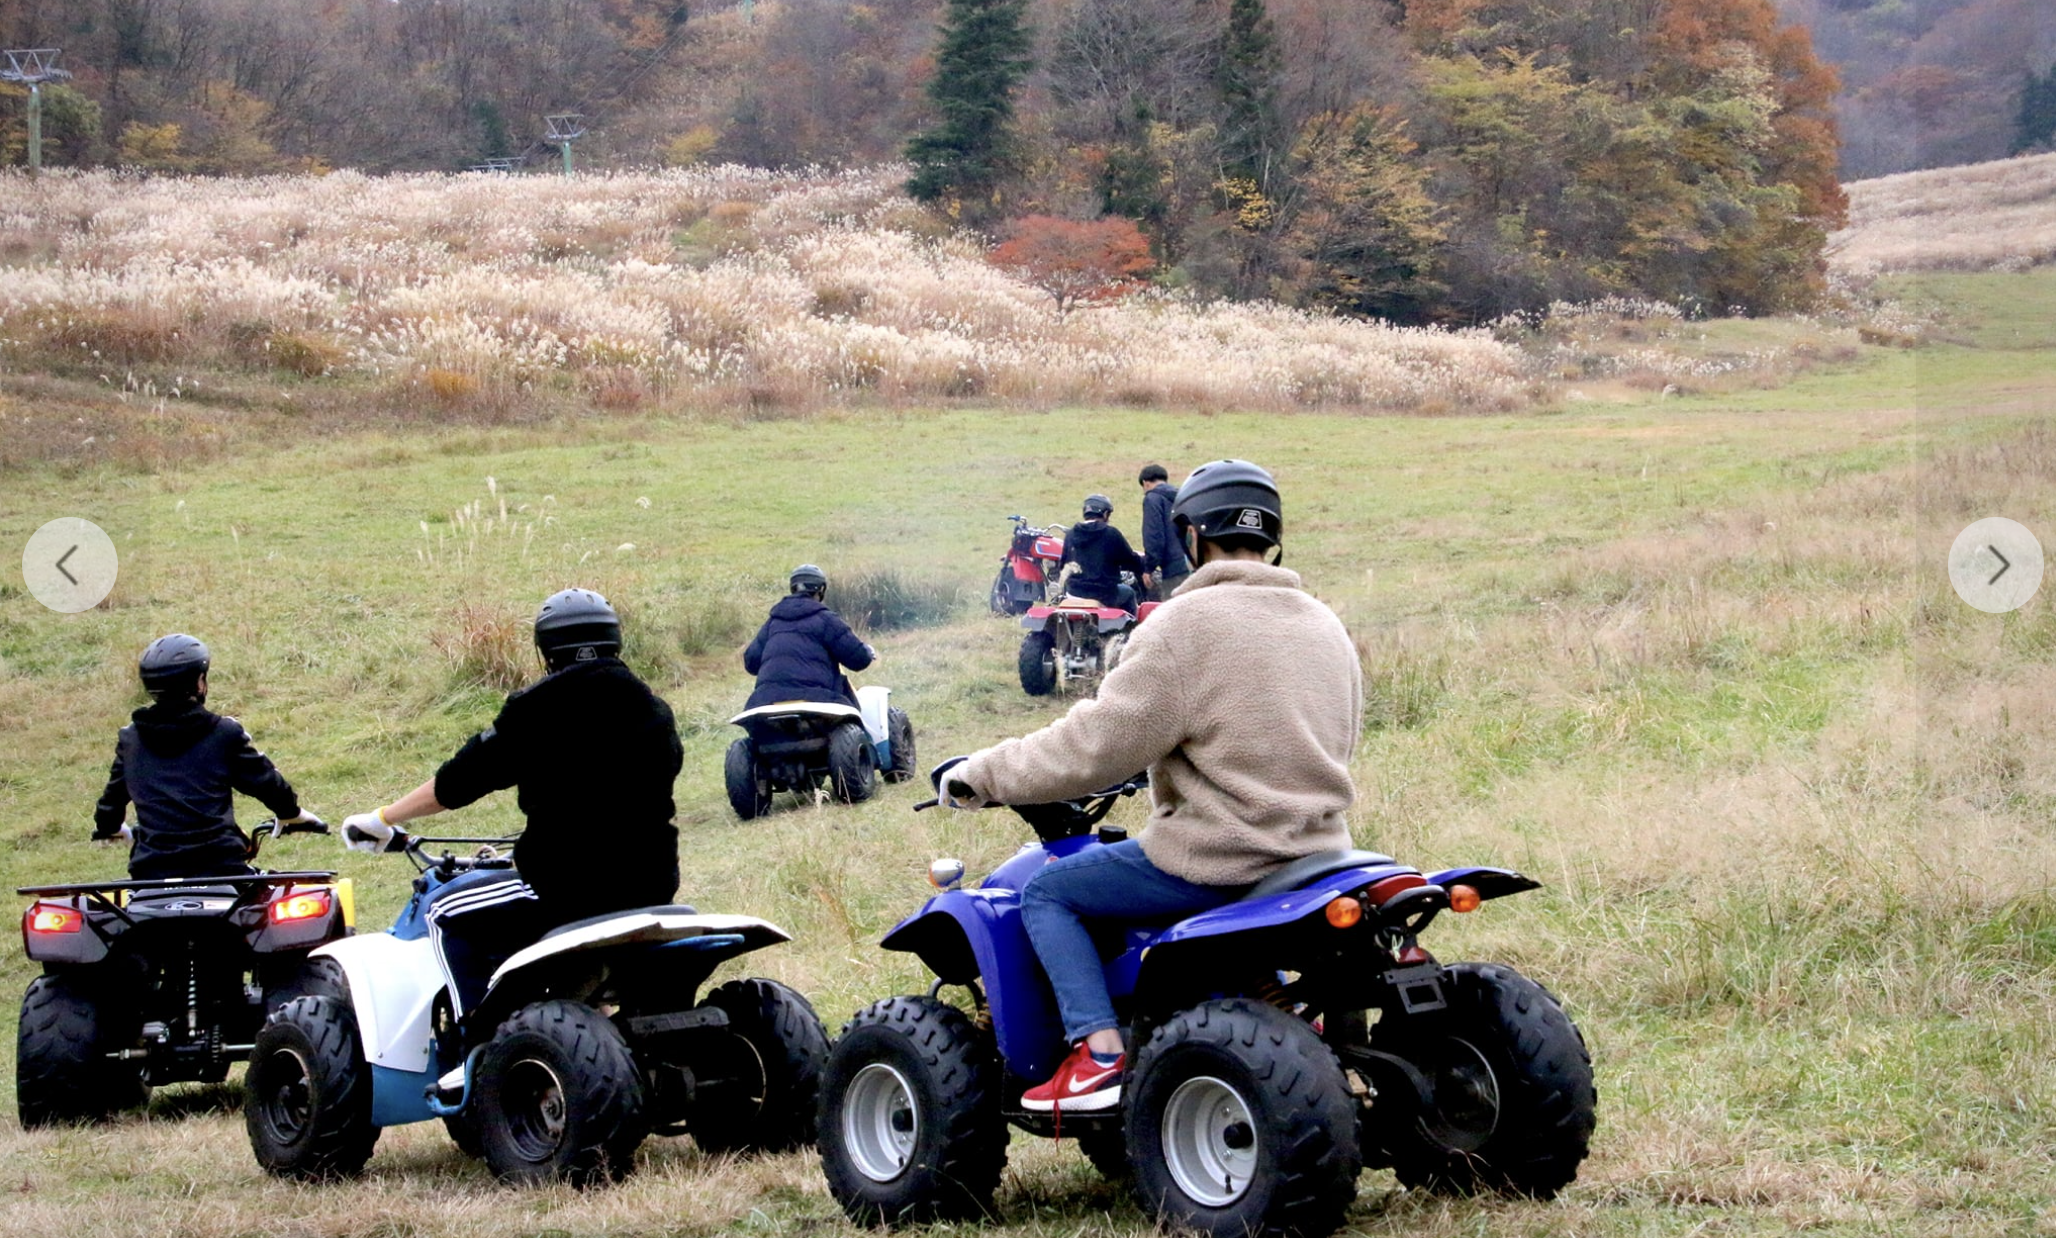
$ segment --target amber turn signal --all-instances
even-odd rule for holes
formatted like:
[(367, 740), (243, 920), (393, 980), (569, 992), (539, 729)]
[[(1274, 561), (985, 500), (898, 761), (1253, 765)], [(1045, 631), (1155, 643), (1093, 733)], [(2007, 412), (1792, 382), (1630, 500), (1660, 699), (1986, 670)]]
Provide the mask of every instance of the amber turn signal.
[(1363, 918), (1363, 906), (1355, 897), (1343, 896), (1332, 900), (1326, 905), (1325, 916), (1328, 922), (1336, 928), (1344, 929), (1354, 926)]
[(1482, 904), (1482, 896), (1473, 886), (1457, 884), (1450, 887), (1448, 893), (1450, 910), (1459, 913), (1468, 913), (1476, 910)]

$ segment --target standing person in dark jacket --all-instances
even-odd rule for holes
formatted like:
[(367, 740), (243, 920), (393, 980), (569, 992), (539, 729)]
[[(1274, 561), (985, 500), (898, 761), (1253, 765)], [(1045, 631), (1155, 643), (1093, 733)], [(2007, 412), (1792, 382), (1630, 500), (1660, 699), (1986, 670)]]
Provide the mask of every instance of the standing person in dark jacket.
[[(129, 872), (136, 879), (248, 875), (249, 839), (236, 824), (231, 793), (235, 791), (258, 799), (283, 822), (320, 822), (300, 809), (295, 791), (237, 720), (205, 710), (211, 656), (205, 644), (190, 635), (175, 632), (150, 643), (139, 660), (140, 678), (153, 703), (134, 712), (131, 724), (121, 729), (109, 779), (96, 808), (94, 839), (130, 842)], [(133, 828), (125, 820), (131, 802), (137, 811)]]
[(618, 658), (622, 642), (619, 619), (604, 597), (587, 589), (567, 589), (543, 602), (533, 632), (548, 674), (509, 697), (491, 726), (469, 739), (430, 779), (391, 805), (344, 820), (344, 844), (364, 851), (403, 849), (408, 839), (400, 824), (472, 803), (493, 791), (514, 787), (527, 824), (515, 850), (516, 870), (476, 870), (444, 884), (430, 903), (426, 919), (459, 1016), (476, 1007), (495, 966), (554, 927), (587, 917), (670, 902), (680, 884), (673, 785), (682, 765), (682, 746), (671, 709)]
[(1119, 530), (1109, 523), (1114, 504), (1105, 495), (1088, 495), (1083, 504), (1083, 520), (1071, 527), (1065, 538), (1062, 564), (1077, 563), (1079, 570), (1067, 586), (1066, 593), (1114, 605), (1133, 613), (1137, 606), (1135, 590), (1119, 580), (1123, 570), (1141, 576), (1146, 567)]
[(766, 621), (744, 653), (745, 670), (756, 677), (756, 685), (744, 708), (793, 701), (856, 705), (855, 694), (841, 668), (860, 672), (875, 662), (876, 650), (856, 636), (847, 623), (824, 603), (828, 580), (821, 568), (804, 563), (791, 572), (788, 595), (774, 605)]
[(1139, 482), (1143, 490), (1143, 559), (1146, 569), (1140, 578), (1149, 600), (1166, 601), (1190, 574), (1192, 569), (1172, 520), (1172, 509), (1179, 492), (1168, 483), (1168, 473), (1162, 464), (1151, 463), (1140, 471)]

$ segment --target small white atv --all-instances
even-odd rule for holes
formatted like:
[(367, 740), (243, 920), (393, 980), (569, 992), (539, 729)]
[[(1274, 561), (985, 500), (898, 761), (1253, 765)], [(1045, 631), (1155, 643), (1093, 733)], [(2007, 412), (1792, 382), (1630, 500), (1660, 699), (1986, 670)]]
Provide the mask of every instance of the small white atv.
[[(646, 1136), (687, 1134), (709, 1152), (785, 1150), (813, 1143), (816, 1094), (828, 1043), (817, 1015), (802, 995), (767, 978), (729, 981), (695, 1000), (701, 985), (727, 959), (791, 938), (774, 924), (746, 916), (704, 915), (683, 904), (640, 908), (565, 924), (513, 955), (495, 972), (481, 1006), (459, 1024), (428, 934), (425, 911), (433, 893), (466, 872), (512, 867), (509, 840), (415, 837), (404, 848), (421, 871), (412, 896), (389, 932), (353, 936), (317, 950), (341, 972), (340, 992), (297, 998), (273, 1013), (255, 1039), (246, 1080), (246, 1121), (256, 1159), (272, 1175), (315, 1179), (354, 1175), (367, 1163), (382, 1128), (441, 1117), (458, 1145), (508, 1183), (568, 1182), (581, 1187), (622, 1178)], [(476, 845), (475, 855), (428, 857), (425, 846)]]
[(825, 784), (837, 800), (850, 804), (870, 799), (879, 775), (889, 782), (903, 782), (914, 776), (916, 759), (913, 729), (905, 711), (890, 705), (890, 689), (874, 684), (856, 690), (858, 706), (805, 701), (777, 702), (749, 709), (729, 720), (746, 732), (727, 749), (724, 778), (731, 805), (740, 819), (749, 820), (769, 813), (774, 795), (784, 790), (809, 798)]

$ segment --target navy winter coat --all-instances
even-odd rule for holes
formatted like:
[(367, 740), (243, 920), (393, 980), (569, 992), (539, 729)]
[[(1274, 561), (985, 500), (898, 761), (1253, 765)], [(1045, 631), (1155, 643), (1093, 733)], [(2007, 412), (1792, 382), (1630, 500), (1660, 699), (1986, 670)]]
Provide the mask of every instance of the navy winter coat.
[(745, 669), (758, 679), (745, 708), (787, 701), (805, 701), (856, 705), (854, 693), (840, 668), (860, 671), (872, 664), (873, 652), (836, 613), (819, 600), (801, 593), (780, 600), (744, 654)]
[(1171, 516), (1172, 509), (1177, 497), (1177, 490), (1168, 484), (1161, 484), (1145, 492), (1143, 498), (1143, 559), (1149, 571), (1156, 576), (1178, 576), (1190, 573), (1192, 569)]

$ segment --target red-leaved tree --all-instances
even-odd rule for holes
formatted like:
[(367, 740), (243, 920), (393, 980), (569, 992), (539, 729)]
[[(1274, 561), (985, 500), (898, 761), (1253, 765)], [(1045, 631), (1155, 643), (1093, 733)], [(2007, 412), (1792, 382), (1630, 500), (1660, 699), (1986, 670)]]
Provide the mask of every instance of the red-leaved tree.
[(1133, 221), (1122, 216), (1085, 221), (1033, 214), (1014, 221), (1007, 240), (994, 249), (989, 260), (996, 266), (1009, 270), (1055, 298), (1060, 314), (1081, 303), (1105, 300), (1135, 289), (1154, 266), (1147, 239)]

